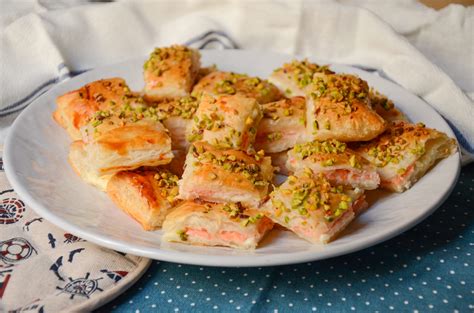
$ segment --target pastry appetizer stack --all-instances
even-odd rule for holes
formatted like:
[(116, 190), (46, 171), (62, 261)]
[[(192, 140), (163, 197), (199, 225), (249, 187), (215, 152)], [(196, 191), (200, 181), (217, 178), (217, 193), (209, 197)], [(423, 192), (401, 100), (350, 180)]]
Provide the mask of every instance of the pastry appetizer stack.
[(109, 79), (104, 79), (90, 83), (76, 90), (67, 93), (57, 98), (57, 109), (53, 112), (53, 117), (56, 122), (66, 130), (72, 140), (78, 140), (82, 139), (80, 130), (92, 117), (97, 111), (107, 111), (112, 108), (117, 107), (121, 107), (128, 98), (133, 96), (130, 90), (123, 79), (119, 78), (113, 78)]
[(177, 198), (178, 192), (178, 177), (167, 170), (159, 168), (155, 170), (147, 170), (125, 171), (115, 174), (110, 180), (107, 185), (107, 192), (113, 202), (140, 223), (145, 230), (152, 230), (160, 228), (166, 216), (173, 208), (176, 204), (180, 202)]
[(456, 151), (457, 147), (455, 140), (436, 130), (425, 127), (423, 123), (413, 124), (402, 121), (398, 121), (391, 124), (385, 133), (370, 142), (362, 144), (356, 151), (374, 165), (381, 178), (381, 186), (386, 189), (397, 192), (402, 192), (408, 189), (427, 172), (437, 160), (447, 157)]
[(370, 107), (369, 90), (367, 83), (361, 79), (355, 76), (346, 74), (332, 74), (330, 75), (316, 77), (310, 86), (310, 92), (307, 97), (307, 133), (310, 139), (320, 140), (335, 139), (348, 142), (355, 141), (367, 141), (374, 138), (385, 130), (386, 126), (385, 120)]
[(256, 153), (253, 147), (257, 128), (262, 116), (260, 105), (256, 99), (241, 94), (227, 95), (213, 95), (203, 92), (198, 108), (188, 131), (187, 139), (192, 142), (186, 158), (184, 172), (179, 183), (179, 198), (185, 200), (185, 204), (178, 207), (166, 218), (164, 230), (166, 239), (191, 244), (217, 245), (244, 248), (255, 248), (259, 241), (274, 225), (271, 221), (256, 210), (267, 197), (270, 183), (273, 177), (273, 170), (270, 157), (265, 157), (263, 150)]
[[(53, 119), (67, 131), (72, 140), (69, 152), (69, 163), (83, 180), (107, 193), (115, 204), (149, 231), (163, 228), (163, 240), (195, 245), (218, 246), (254, 250), (276, 223), (311, 243), (324, 244), (335, 238), (367, 206), (364, 191), (384, 188), (398, 193), (407, 190), (428, 171), (436, 161), (456, 152), (456, 142), (442, 133), (419, 124), (411, 124), (389, 99), (368, 86), (367, 82), (354, 75), (333, 73), (327, 66), (317, 65), (306, 60), (290, 62), (275, 70), (267, 80), (242, 74), (219, 71), (216, 67), (200, 68), (200, 52), (187, 47), (175, 45), (154, 50), (143, 66), (144, 88), (141, 93), (133, 93), (122, 78), (101, 79), (59, 97)], [(288, 176), (281, 186), (272, 186), (275, 169)]]
[(151, 103), (154, 109), (158, 118), (169, 131), (169, 134), (172, 140), (172, 148), (178, 150), (186, 150), (189, 145), (189, 142), (186, 138), (186, 132), (191, 123), (200, 102), (196, 97), (189, 96), (179, 98), (162, 100), (161, 102), (155, 103)]
[(326, 243), (347, 226), (354, 218), (356, 213), (365, 208), (367, 204), (364, 199), (363, 190), (331, 185), (326, 179), (322, 173), (318, 174), (309, 169), (298, 172), (294, 175), (289, 176), (285, 182), (271, 193), (270, 199), (263, 208), (263, 212), (276, 222), (292, 231), (301, 238), (313, 243)]
[(261, 149), (268, 153), (274, 153), (281, 152), (293, 147), (298, 142), (304, 140), (305, 130), (305, 126), (306, 102), (304, 97), (292, 97), (292, 98), (280, 100), (262, 105), (263, 117), (258, 127), (255, 144), (257, 150)]
[(347, 147), (346, 144), (333, 139), (325, 141), (314, 141), (296, 145), (293, 149), (288, 152), (288, 158), (286, 166), (291, 172), (296, 172), (308, 168), (317, 173), (321, 173), (332, 183), (336, 185), (346, 185), (367, 190), (377, 189), (380, 183), (380, 178), (374, 166), (365, 159)]
[(247, 210), (237, 203), (208, 203), (192, 201), (184, 201), (173, 211), (168, 215), (163, 225), (164, 234), (163, 240), (209, 246), (223, 246), (242, 249), (255, 249), (265, 234), (273, 228), (273, 223), (261, 213), (255, 213), (250, 216)]
[(262, 117), (260, 106), (255, 99), (239, 95), (221, 95), (216, 97), (208, 95), (202, 95), (199, 106), (193, 119), (193, 123), (188, 127), (187, 138), (189, 142), (203, 141), (208, 142), (216, 147), (227, 148), (252, 152), (258, 125)]
[(242, 151), (215, 147), (205, 142), (197, 142), (191, 146), (186, 159), (185, 168), (182, 178), (180, 182), (179, 197), (186, 200), (199, 199), (214, 202), (240, 202), (250, 208), (258, 208), (267, 195), (270, 183), (273, 177), (273, 169), (270, 158), (263, 156), (262, 152), (250, 155)]
[(278, 87), (287, 97), (300, 96), (306, 97), (309, 92), (314, 78), (320, 75), (325, 75), (334, 74), (327, 65), (320, 66), (319, 64), (311, 63), (306, 59), (302, 61), (294, 60), (290, 63), (286, 63), (280, 68), (275, 69), (269, 78), (269, 81)]
[(192, 89), (199, 72), (200, 64), (200, 55), (198, 51), (184, 46), (174, 45), (174, 46), (162, 48), (156, 48), (151, 54), (149, 58), (145, 63), (143, 67), (143, 71), (145, 84), (144, 91), (145, 97), (150, 100), (160, 100), (164, 98), (172, 98), (183, 97), (189, 95)]

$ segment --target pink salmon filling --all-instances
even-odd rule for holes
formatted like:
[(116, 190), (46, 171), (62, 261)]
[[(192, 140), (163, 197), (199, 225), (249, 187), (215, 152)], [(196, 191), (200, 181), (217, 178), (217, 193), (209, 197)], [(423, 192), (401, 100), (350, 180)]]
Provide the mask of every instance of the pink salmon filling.
[(207, 230), (203, 229), (188, 228), (187, 227), (186, 232), (187, 235), (203, 239), (209, 241), (213, 240), (214, 239), (219, 239), (225, 242), (229, 242), (242, 243), (246, 240), (247, 240), (248, 236), (236, 231), (226, 231), (222, 230), (217, 234), (213, 236)]

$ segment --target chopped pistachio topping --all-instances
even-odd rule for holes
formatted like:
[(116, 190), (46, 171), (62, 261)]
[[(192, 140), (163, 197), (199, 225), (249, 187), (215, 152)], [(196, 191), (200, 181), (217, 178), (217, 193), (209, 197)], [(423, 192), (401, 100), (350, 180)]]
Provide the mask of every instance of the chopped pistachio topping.
[(405, 168), (401, 168), (397, 170), (397, 172), (400, 176), (401, 175), (405, 174), (406, 170)]
[(177, 230), (177, 234), (179, 235), (181, 241), (186, 241), (188, 240), (188, 236), (185, 230), (179, 230), (178, 232)]
[(245, 227), (249, 225), (250, 224), (254, 224), (258, 221), (264, 217), (264, 215), (260, 213), (255, 214), (257, 215), (251, 216), (249, 217), (242, 222), (242, 225)]
[[(322, 210), (327, 221), (331, 221), (340, 216), (352, 206), (352, 199), (344, 193), (344, 186), (331, 186), (322, 174), (310, 175), (289, 176), (287, 182), (271, 193), (271, 199), (275, 212), (275, 216), (278, 217), (285, 213), (296, 212), (302, 216), (307, 216), (312, 214), (311, 212)], [(286, 206), (284, 202), (279, 200), (278, 193), (285, 195), (290, 195), (289, 206)], [(284, 218), (285, 223), (289, 223), (289, 219), (287, 215)], [(307, 171), (312, 173), (311, 170)]]
[(275, 133), (271, 133), (267, 135), (267, 139), (271, 142), (276, 141), (282, 138), (282, 133), (280, 132), (273, 132)]
[[(425, 150), (422, 138), (429, 135), (429, 129), (426, 129), (424, 125), (415, 125), (403, 122), (398, 122), (392, 125), (377, 141), (363, 146), (366, 152), (375, 162), (376, 166), (383, 167), (390, 163), (397, 164), (404, 159), (407, 153), (410, 153), (418, 157), (424, 154)], [(415, 137), (417, 140), (406, 140), (411, 137)]]
[(244, 208), (239, 204), (235, 203), (227, 203), (223, 205), (222, 210), (223, 210), (228, 213), (229, 217), (234, 218), (239, 218), (243, 217), (244, 212)]
[(240, 174), (252, 183), (255, 187), (264, 187), (268, 186), (269, 182), (263, 178), (260, 165), (258, 164), (261, 159), (263, 159), (263, 149), (252, 156), (255, 159), (256, 163), (247, 163), (245, 160), (239, 159), (234, 155), (226, 151), (223, 151), (218, 155), (206, 150), (202, 145), (196, 145), (190, 147), (192, 155), (198, 160), (196, 166), (204, 163), (211, 164), (221, 167), (225, 170), (233, 173)]
[(305, 102), (303, 101), (289, 99), (285, 99), (275, 102), (267, 103), (262, 106), (264, 118), (270, 118), (273, 120), (277, 120), (283, 117), (289, 117), (295, 115), (295, 110), (297, 115), (301, 115), (305, 109)]
[(336, 103), (344, 103), (344, 111), (346, 115), (354, 111), (356, 109), (351, 105), (356, 99), (364, 101), (368, 98), (368, 85), (364, 80), (352, 75), (330, 75), (324, 78), (320, 77), (316, 77), (313, 81), (312, 90), (310, 94), (311, 98), (316, 99), (325, 98)]
[(351, 156), (349, 160), (350, 165), (354, 168), (360, 168), (361, 166), (361, 164), (359, 163), (355, 154), (351, 155)]
[[(295, 81), (300, 88), (303, 88), (307, 86), (312, 82), (314, 74), (317, 73), (332, 74), (333, 72), (329, 69), (327, 65), (320, 66), (319, 64), (311, 63), (306, 59), (302, 61), (293, 60), (291, 63), (284, 64), (283, 67), (274, 71), (281, 71), (286, 74), (290, 75), (289, 77)], [(291, 90), (288, 91), (287, 89), (287, 94), (291, 94)]]
[(373, 108), (380, 107), (382, 107), (384, 110), (388, 111), (394, 108), (394, 103), (384, 95), (375, 90), (371, 88), (369, 92), (369, 96), (371, 104)]
[(329, 154), (340, 154), (345, 152), (346, 148), (346, 144), (338, 141), (334, 139), (330, 140), (324, 141), (317, 141), (309, 142), (301, 144), (296, 144), (293, 150), (298, 156), (302, 159), (306, 158), (314, 154), (324, 153)]
[(146, 71), (151, 71), (154, 75), (159, 76), (164, 75), (162, 74), (172, 68), (169, 64), (170, 60), (180, 62), (186, 59), (191, 58), (193, 51), (189, 48), (185, 46), (178, 45), (174, 45), (170, 47), (160, 48), (156, 48), (150, 55), (149, 59), (144, 63), (143, 68)]
[[(159, 120), (163, 120), (170, 117), (181, 117), (185, 119), (191, 119), (198, 108), (199, 102), (197, 98), (190, 96), (185, 96), (177, 100), (173, 100), (165, 103), (160, 104), (155, 108), (149, 108), (155, 110)], [(151, 111), (150, 114), (155, 112)]]
[[(221, 129), (225, 127), (224, 116), (216, 112), (212, 112), (209, 114), (204, 113), (199, 116), (195, 115), (193, 118), (194, 121), (193, 128), (190, 135), (189, 134), (187, 140), (191, 142), (202, 139), (202, 135), (205, 130), (210, 131), (216, 131)], [(225, 140), (230, 148), (232, 142), (232, 138), (236, 135), (240, 137), (240, 132), (235, 131), (234, 129), (230, 129), (229, 135)]]
[(245, 94), (250, 96), (255, 97), (265, 96), (269, 94), (273, 86), (266, 80), (261, 79), (257, 77), (251, 77), (247, 75), (230, 72), (226, 74), (225, 78), (219, 81), (214, 83), (213, 88), (213, 92), (217, 94), (228, 94), (232, 95), (238, 93)]
[(166, 198), (168, 202), (173, 202), (175, 201), (179, 191), (177, 182), (178, 184), (179, 176), (175, 175), (168, 171), (163, 170), (159, 172), (154, 175), (154, 179), (156, 180), (158, 185), (161, 189), (161, 195)]

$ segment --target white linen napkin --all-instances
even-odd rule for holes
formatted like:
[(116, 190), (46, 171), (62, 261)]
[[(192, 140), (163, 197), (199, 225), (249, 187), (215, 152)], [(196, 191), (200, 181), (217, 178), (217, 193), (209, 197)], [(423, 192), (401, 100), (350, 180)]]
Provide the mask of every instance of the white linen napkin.
[[(376, 70), (425, 100), (447, 119), (454, 130), (467, 160), (474, 160), (474, 104), (466, 93), (474, 93), (473, 70), (473, 10), (455, 6), (445, 11), (437, 12), (407, 0), (397, 1), (378, 5), (373, 1), (340, 1), (346, 4), (330, 1), (225, 1), (200, 0), (196, 1), (132, 1), (78, 6), (66, 9), (44, 10), (44, 5), (34, 13), (29, 13), (15, 19), (3, 18), (4, 27), (1, 34), (0, 125), (2, 138), (17, 113), (54, 85), (82, 71), (149, 53), (154, 46), (185, 43), (200, 47), (216, 44), (231, 48), (260, 49), (303, 55), (312, 55), (331, 62), (350, 64)], [(402, 36), (396, 30), (420, 44), (420, 49), (455, 78), (464, 91), (439, 67), (432, 63)], [(389, 20), (395, 30), (376, 15), (372, 11)], [(368, 9), (353, 6), (364, 6)]]

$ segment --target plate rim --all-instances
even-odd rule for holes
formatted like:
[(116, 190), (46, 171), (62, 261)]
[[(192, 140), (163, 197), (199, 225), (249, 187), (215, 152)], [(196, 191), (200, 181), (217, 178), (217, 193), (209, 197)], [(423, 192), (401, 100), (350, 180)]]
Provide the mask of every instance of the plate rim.
[[(457, 152), (456, 172), (447, 186), (439, 201), (402, 226), (394, 229), (387, 233), (378, 234), (360, 243), (330, 251), (321, 250), (317, 252), (311, 251), (298, 252), (293, 254), (284, 253), (276, 255), (244, 255), (248, 258), (240, 257), (235, 260), (238, 255), (214, 255), (210, 257), (204, 254), (164, 249), (160, 247), (138, 248), (133, 246), (127, 241), (115, 239), (113, 240), (102, 234), (95, 231), (85, 230), (64, 218), (56, 215), (45, 206), (36, 200), (33, 196), (20, 182), (16, 173), (11, 153), (13, 144), (15, 130), (22, 120), (34, 106), (61, 86), (90, 73), (144, 59), (144, 56), (129, 59), (119, 63), (102, 66), (76, 76), (55, 86), (36, 99), (20, 113), (11, 126), (5, 141), (3, 155), (5, 172), (10, 185), (24, 202), (39, 215), (58, 227), (96, 244), (115, 250), (136, 255), (169, 262), (206, 266), (229, 267), (244, 267), (273, 266), (308, 262), (331, 258), (359, 251), (388, 240), (410, 229), (425, 219), (444, 203), (453, 190), (459, 177), (461, 168), (459, 148)], [(252, 54), (256, 53), (282, 56), (302, 59), (300, 55), (293, 55), (260, 50), (245, 50), (229, 49), (227, 50), (203, 50), (209, 53)], [(442, 117), (439, 113), (423, 100), (419, 99), (432, 113), (442, 118), (445, 125), (451, 132), (450, 136), (456, 138), (451, 127)], [(335, 66), (339, 68), (347, 68), (354, 72), (376, 75), (353, 66), (330, 63), (330, 66)], [(378, 78), (403, 90), (404, 92), (416, 97), (413, 93), (383, 77)]]

